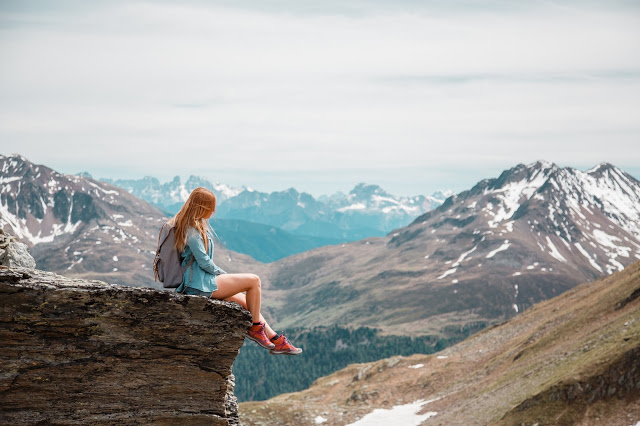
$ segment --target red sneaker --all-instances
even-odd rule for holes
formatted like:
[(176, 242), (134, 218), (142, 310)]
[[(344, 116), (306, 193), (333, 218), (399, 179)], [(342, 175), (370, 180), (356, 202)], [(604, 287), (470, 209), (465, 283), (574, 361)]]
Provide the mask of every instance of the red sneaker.
[(296, 355), (302, 353), (302, 349), (294, 347), (289, 341), (282, 333), (277, 339), (272, 341), (275, 343), (275, 348), (271, 349), (270, 352), (272, 354), (277, 354)]
[(247, 332), (247, 337), (257, 343), (261, 346), (267, 349), (272, 349), (276, 346), (269, 340), (264, 331), (264, 323), (260, 322), (262, 323), (256, 325), (252, 325)]

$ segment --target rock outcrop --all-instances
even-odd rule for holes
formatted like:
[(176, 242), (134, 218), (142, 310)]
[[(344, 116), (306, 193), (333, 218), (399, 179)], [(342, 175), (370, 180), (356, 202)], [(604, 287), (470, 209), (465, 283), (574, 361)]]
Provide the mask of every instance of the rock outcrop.
[(36, 264), (34, 259), (28, 251), (26, 244), (20, 242), (14, 237), (4, 232), (4, 230), (0, 228), (0, 265), (11, 267), (16, 267), (35, 268)]
[(250, 323), (250, 314), (237, 304), (143, 288), (131, 288), (102, 282), (66, 278), (55, 274), (32, 269), (1, 267), (0, 272), (0, 391), (3, 397), (0, 406), (0, 424), (141, 424), (209, 424), (220, 425), (239, 424), (236, 399), (233, 395), (234, 380), (231, 369)]

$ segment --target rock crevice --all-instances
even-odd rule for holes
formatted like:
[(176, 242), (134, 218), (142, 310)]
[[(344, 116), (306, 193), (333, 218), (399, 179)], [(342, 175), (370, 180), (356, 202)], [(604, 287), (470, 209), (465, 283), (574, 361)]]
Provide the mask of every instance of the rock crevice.
[(54, 424), (116, 423), (197, 424), (239, 424), (236, 399), (233, 394), (234, 380), (231, 369), (250, 323), (250, 314), (237, 304), (149, 289), (125, 287), (102, 282), (68, 278), (34, 269), (0, 269), (0, 392), (3, 402), (0, 412), (0, 424), (31, 424), (39, 422)]

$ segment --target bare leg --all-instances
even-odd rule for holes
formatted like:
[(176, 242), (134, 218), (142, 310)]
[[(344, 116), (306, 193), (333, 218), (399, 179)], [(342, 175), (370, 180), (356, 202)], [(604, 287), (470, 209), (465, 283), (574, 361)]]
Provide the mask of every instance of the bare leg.
[(261, 305), (261, 285), (260, 278), (254, 274), (222, 274), (217, 277), (217, 283), (218, 289), (211, 294), (212, 298), (223, 300), (227, 299), (238, 294), (246, 291), (245, 301), (246, 307), (251, 314), (254, 323), (263, 321), (260, 311)]
[[(237, 303), (247, 309), (246, 295), (242, 293), (234, 295), (223, 300)], [(264, 318), (262, 314), (260, 314), (260, 321), (265, 323), (265, 332), (268, 338), (272, 338), (277, 334), (269, 325)]]

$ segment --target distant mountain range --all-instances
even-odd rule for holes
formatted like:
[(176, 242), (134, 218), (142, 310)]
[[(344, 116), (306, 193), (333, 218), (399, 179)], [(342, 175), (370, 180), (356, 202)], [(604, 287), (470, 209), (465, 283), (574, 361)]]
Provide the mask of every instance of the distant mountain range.
[[(198, 187), (206, 187), (213, 191), (216, 195), (218, 203), (221, 203), (228, 199), (237, 196), (247, 188), (234, 188), (221, 184), (214, 184), (203, 178), (195, 176), (190, 176), (186, 182), (182, 183), (180, 177), (176, 176), (171, 182), (161, 183), (158, 179), (153, 177), (146, 177), (139, 179), (113, 179), (103, 178), (102, 181), (124, 189), (135, 196), (146, 201), (170, 214), (175, 214), (185, 202), (192, 190)], [(86, 177), (93, 177), (89, 174), (85, 172), (80, 175)]]
[[(337, 193), (331, 196), (322, 196), (317, 199), (306, 193), (301, 193), (294, 189), (269, 193), (264, 193), (246, 188), (234, 188), (221, 184), (214, 184), (203, 178), (192, 176), (183, 184), (177, 175), (172, 181), (162, 184), (156, 178), (148, 177), (138, 180), (103, 180), (121, 188), (171, 214), (175, 214), (195, 187), (203, 186), (212, 190), (218, 197), (218, 206), (215, 219), (238, 220), (271, 226), (294, 235), (307, 238), (313, 237), (340, 242), (352, 241), (373, 236), (383, 236), (393, 229), (407, 225), (420, 215), (442, 204), (453, 193), (437, 192), (431, 196), (397, 197), (386, 192), (377, 185), (358, 184), (349, 194)], [(226, 236), (230, 249), (234, 246), (231, 236)]]

